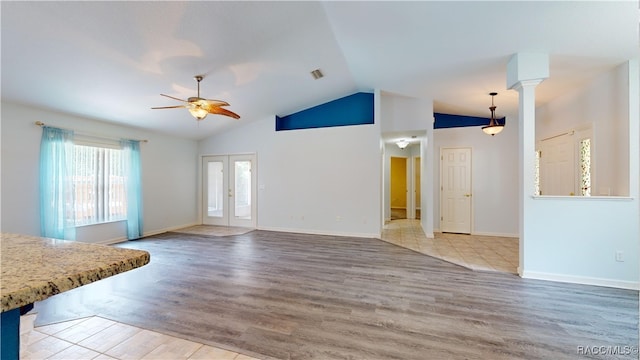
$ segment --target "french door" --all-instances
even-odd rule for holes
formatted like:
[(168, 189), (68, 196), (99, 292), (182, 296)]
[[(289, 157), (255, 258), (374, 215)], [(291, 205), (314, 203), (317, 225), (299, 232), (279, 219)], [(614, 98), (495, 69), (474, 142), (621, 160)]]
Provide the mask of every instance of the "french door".
[(202, 161), (203, 187), (202, 212), (203, 216), (202, 223), (209, 225), (251, 227), (256, 227), (256, 190), (255, 154), (246, 155), (204, 156)]
[(471, 234), (471, 188), (471, 148), (457, 148), (441, 149), (441, 150), (441, 214), (440, 231), (445, 232)]

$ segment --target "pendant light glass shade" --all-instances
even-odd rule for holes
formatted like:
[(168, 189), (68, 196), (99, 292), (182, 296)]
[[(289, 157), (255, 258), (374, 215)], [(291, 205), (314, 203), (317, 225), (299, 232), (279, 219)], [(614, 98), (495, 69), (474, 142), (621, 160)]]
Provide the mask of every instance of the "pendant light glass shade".
[(504, 126), (504, 124), (499, 124), (497, 120), (495, 118), (495, 111), (496, 107), (493, 100), (494, 96), (498, 94), (495, 92), (489, 93), (492, 97), (492, 106), (489, 108), (491, 112), (491, 116), (489, 125), (482, 127), (482, 131), (487, 134), (490, 135), (494, 136), (494, 135), (499, 133), (503, 130)]

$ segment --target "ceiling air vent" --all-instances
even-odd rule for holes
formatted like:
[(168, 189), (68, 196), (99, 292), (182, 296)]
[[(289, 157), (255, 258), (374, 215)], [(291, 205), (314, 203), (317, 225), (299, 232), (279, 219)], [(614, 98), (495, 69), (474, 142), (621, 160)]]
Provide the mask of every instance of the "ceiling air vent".
[(316, 70), (311, 71), (311, 74), (315, 80), (319, 79), (323, 77), (325, 77), (324, 76), (320, 69), (316, 69)]

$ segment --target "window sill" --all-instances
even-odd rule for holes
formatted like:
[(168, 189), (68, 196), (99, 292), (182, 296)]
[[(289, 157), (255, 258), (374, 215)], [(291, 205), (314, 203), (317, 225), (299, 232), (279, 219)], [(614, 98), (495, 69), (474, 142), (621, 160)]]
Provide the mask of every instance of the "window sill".
[(535, 200), (558, 200), (560, 199), (565, 200), (588, 201), (631, 201), (635, 199), (633, 197), (625, 196), (567, 196), (545, 195), (532, 195), (531, 198)]
[(103, 225), (121, 222), (126, 222), (126, 219), (120, 219), (122, 220), (117, 220), (102, 222), (87, 224), (79, 225), (75, 226), (76, 229), (79, 228), (89, 227), (94, 226)]

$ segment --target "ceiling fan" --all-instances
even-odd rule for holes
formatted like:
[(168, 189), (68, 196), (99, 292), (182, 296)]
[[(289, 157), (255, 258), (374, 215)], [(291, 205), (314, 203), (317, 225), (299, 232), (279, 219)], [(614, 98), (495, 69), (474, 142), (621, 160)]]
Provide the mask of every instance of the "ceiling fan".
[(230, 105), (227, 102), (219, 100), (205, 99), (200, 97), (200, 83), (204, 78), (201, 74), (194, 77), (198, 84), (198, 93), (197, 97), (190, 97), (186, 100), (184, 100), (164, 94), (159, 94), (162, 96), (186, 103), (187, 104), (173, 106), (159, 107), (152, 107), (151, 109), (187, 108), (190, 113), (199, 121), (204, 119), (209, 114), (223, 115), (231, 117), (235, 119), (240, 119), (239, 115), (221, 107)]

